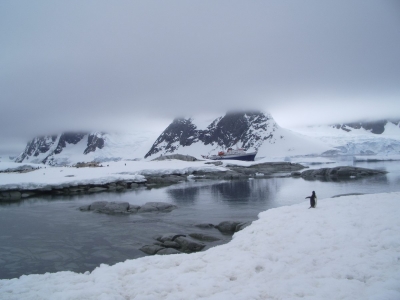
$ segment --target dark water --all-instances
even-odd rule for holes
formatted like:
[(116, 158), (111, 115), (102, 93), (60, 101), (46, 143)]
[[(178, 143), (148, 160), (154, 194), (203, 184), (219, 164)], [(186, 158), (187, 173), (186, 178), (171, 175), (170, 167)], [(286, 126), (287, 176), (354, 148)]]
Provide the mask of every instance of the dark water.
[[(0, 203), (0, 279), (12, 278), (27, 274), (62, 271), (69, 270), (79, 272), (91, 271), (102, 263), (111, 264), (146, 255), (138, 250), (141, 246), (154, 243), (153, 236), (170, 232), (181, 233), (203, 232), (221, 238), (219, 242), (210, 243), (208, 247), (228, 242), (232, 236), (220, 234), (216, 229), (199, 229), (193, 225), (200, 223), (208, 223), (217, 224), (224, 220), (249, 221), (257, 219), (258, 213), (271, 208), (303, 202), (305, 197), (310, 195), (312, 190), (316, 190), (319, 200), (340, 194), (355, 193), (374, 193), (400, 191), (400, 162), (387, 162), (383, 163), (359, 163), (354, 166), (385, 170), (391, 172), (385, 175), (335, 182), (307, 181), (300, 178), (269, 178), (240, 181), (200, 182), (189, 182), (164, 188), (149, 190), (145, 189), (119, 193), (104, 193), (81, 196), (48, 198), (42, 197), (28, 199), (17, 203)], [(170, 213), (158, 214), (108, 215), (79, 211), (77, 207), (100, 200), (113, 201), (127, 201), (132, 204), (141, 205), (152, 200), (176, 204), (179, 208)], [(353, 164), (347, 161), (340, 164)], [(309, 206), (305, 202), (305, 210)]]

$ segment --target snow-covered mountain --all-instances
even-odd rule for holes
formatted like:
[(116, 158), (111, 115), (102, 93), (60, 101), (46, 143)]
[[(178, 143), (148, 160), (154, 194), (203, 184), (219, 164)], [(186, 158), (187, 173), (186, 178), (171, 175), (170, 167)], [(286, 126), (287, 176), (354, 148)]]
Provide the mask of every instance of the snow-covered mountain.
[(332, 128), (340, 129), (347, 132), (363, 129), (374, 134), (385, 134), (389, 133), (389, 134), (393, 133), (393, 129), (396, 127), (399, 128), (400, 121), (398, 120), (380, 120), (376, 121), (355, 122), (349, 123), (341, 123), (339, 124), (331, 125)]
[(176, 118), (160, 135), (160, 131), (144, 131), (138, 130), (132, 133), (73, 132), (37, 137), (28, 143), (24, 152), (16, 158), (15, 162), (36, 163), (42, 163), (52, 165), (69, 165), (79, 162), (97, 161), (101, 162), (123, 160), (146, 159), (150, 160), (160, 156), (174, 153), (194, 156), (201, 159), (201, 155), (209, 155), (231, 147), (240, 147), (250, 152), (257, 151), (256, 161), (263, 158), (274, 160), (281, 160), (287, 157), (310, 155), (334, 156), (339, 155), (400, 155), (400, 123), (386, 120), (377, 122), (364, 122), (307, 127), (290, 130), (282, 128), (276, 123), (270, 114), (256, 111), (247, 112), (232, 112), (217, 116), (197, 116), (189, 118)]
[(272, 158), (311, 154), (318, 154), (331, 149), (318, 140), (281, 128), (274, 120), (270, 114), (252, 111), (228, 113), (222, 116), (186, 118), (175, 119), (162, 133), (153, 131), (137, 131), (133, 133), (108, 133), (96, 132), (66, 133), (37, 137), (28, 143), (24, 152), (16, 158), (15, 162), (36, 163), (42, 163), (52, 165), (68, 165), (80, 162), (96, 161), (101, 162), (114, 161), (122, 159), (129, 160), (146, 158), (150, 160), (161, 155), (176, 153), (195, 156), (199, 158), (203, 155), (213, 154), (219, 150), (237, 146), (248, 151), (258, 151), (256, 159), (260, 159), (264, 157)]
[(199, 157), (202, 155), (214, 154), (219, 150), (237, 146), (248, 151), (258, 151), (256, 159), (264, 157), (280, 157), (309, 154), (318, 154), (330, 149), (322, 143), (308, 137), (303, 136), (282, 128), (276, 123), (270, 114), (251, 111), (253, 112), (242, 112), (228, 113), (223, 116), (216, 117), (208, 122), (200, 118), (180, 118), (173, 121), (156, 140), (151, 148), (145, 156), (147, 158), (152, 158), (161, 155), (176, 153), (191, 155)]
[(373, 122), (357, 122), (332, 125), (311, 126), (291, 129), (297, 132), (310, 137), (315, 138), (335, 149), (325, 153), (325, 155), (400, 155), (400, 122), (391, 120), (381, 120)]
[(82, 153), (87, 154), (94, 151), (98, 148), (101, 149), (104, 145), (104, 141), (101, 137), (101, 133), (97, 134), (83, 133), (75, 133), (70, 132), (57, 135), (53, 135), (36, 137), (27, 144), (25, 151), (16, 158), (15, 162), (22, 162), (45, 163), (52, 164), (52, 162), (58, 154), (62, 153), (64, 149), (71, 148), (72, 144), (78, 147), (84, 147)]
[(79, 133), (73, 132), (37, 137), (30, 141), (27, 145), (24, 152), (19, 155), (15, 160), (17, 162), (41, 163), (51, 165), (67, 165), (79, 162), (98, 161), (98, 162), (115, 161), (123, 159), (142, 159), (156, 137), (159, 133), (144, 131), (130, 133), (107, 133), (99, 132), (85, 133), (83, 132)]

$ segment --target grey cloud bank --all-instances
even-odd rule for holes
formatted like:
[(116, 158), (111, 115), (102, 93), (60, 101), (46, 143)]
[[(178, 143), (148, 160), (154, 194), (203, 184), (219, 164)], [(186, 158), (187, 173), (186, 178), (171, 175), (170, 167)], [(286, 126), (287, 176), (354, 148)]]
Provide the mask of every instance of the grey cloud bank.
[(23, 150), (24, 143), (33, 136), (61, 130), (132, 130), (159, 126), (160, 130), (176, 116), (239, 109), (259, 109), (269, 111), (281, 126), (292, 126), (298, 124), (331, 122), (368, 118), (399, 117), (400, 104), (400, 4), (396, 1), (338, 1), (327, 3), (316, 1), (250, 1), (170, 1), (166, 2), (146, 1), (56, 1), (3, 1), (0, 5), (0, 143), (0, 151)]

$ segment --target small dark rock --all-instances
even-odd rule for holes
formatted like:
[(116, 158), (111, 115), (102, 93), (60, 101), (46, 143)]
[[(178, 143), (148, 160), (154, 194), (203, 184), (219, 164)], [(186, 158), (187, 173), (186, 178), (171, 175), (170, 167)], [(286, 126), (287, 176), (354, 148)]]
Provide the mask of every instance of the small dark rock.
[(241, 223), (236, 226), (235, 232), (237, 232), (251, 225), (252, 222), (250, 220), (249, 222), (245, 222)]
[(137, 213), (140, 208), (140, 206), (136, 205), (132, 205), (130, 204), (128, 209), (127, 212), (132, 213)]
[(85, 205), (78, 208), (80, 209), (78, 210), (83, 211), (89, 211), (90, 209), (90, 205)]
[(106, 205), (100, 208), (95, 210), (96, 212), (108, 214), (125, 213), (127, 213), (128, 212), (129, 204), (128, 202), (108, 202)]
[(205, 244), (195, 242), (185, 237), (179, 237), (174, 240), (180, 245), (180, 250), (183, 252), (189, 253), (196, 252), (202, 250), (205, 246)]
[(173, 233), (167, 233), (160, 236), (154, 237), (157, 240), (164, 243), (164, 242), (169, 241), (174, 241), (176, 238), (181, 237), (186, 237), (186, 235)]
[(204, 224), (197, 224), (193, 226), (204, 229), (210, 229), (216, 227), (212, 224), (202, 223)]
[(177, 242), (171, 241), (166, 241), (164, 242), (163, 242), (161, 246), (162, 246), (166, 248), (180, 248), (180, 246)]
[(154, 212), (169, 212), (177, 208), (177, 207), (178, 206), (167, 203), (161, 202), (149, 202), (144, 205), (138, 210), (139, 213)]
[(139, 250), (147, 254), (153, 255), (157, 253), (159, 251), (163, 249), (166, 249), (162, 247), (157, 245), (146, 245), (142, 247)]
[(158, 251), (157, 251), (156, 255), (164, 255), (177, 254), (181, 254), (181, 252), (173, 248), (166, 248), (162, 249)]
[(236, 226), (240, 224), (242, 222), (230, 221), (225, 221), (220, 223), (214, 228), (217, 228), (220, 232), (224, 233), (228, 233), (228, 234), (236, 232)]
[(93, 202), (90, 206), (90, 210), (94, 211), (102, 208), (107, 205), (108, 202), (106, 201), (95, 201), (97, 202)]

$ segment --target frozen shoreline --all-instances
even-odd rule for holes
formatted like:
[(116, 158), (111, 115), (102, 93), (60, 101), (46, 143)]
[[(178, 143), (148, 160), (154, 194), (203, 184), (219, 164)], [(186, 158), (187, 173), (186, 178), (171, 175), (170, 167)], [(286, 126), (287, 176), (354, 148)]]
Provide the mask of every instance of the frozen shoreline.
[(347, 196), (337, 198), (319, 199), (317, 209), (308, 209), (308, 202), (269, 210), (259, 214), (259, 219), (250, 226), (235, 234), (231, 242), (199, 253), (149, 257), (131, 260), (111, 266), (102, 265), (90, 273), (79, 274), (68, 271), (25, 276), (15, 279), (0, 281), (0, 294), (3, 299), (196, 299), (296, 299), (398, 299), (400, 295), (400, 222), (398, 218), (400, 211), (400, 192), (379, 194)]
[[(129, 189), (144, 186), (148, 187), (160, 185), (168, 185), (196, 178), (209, 179), (225, 179), (248, 178), (257, 174), (297, 171), (306, 167), (288, 162), (275, 162), (265, 163), (260, 165), (260, 161), (255, 162), (227, 161), (221, 162), (199, 161), (164, 160), (162, 161), (127, 161), (111, 162), (101, 167), (84, 167), (86, 168), (41, 166), (37, 169), (38, 165), (30, 164), (0, 163), (0, 200), (17, 200), (40, 194), (50, 194), (55, 195), (59, 194), (68, 195)], [(33, 167), (35, 169), (23, 171), (24, 167), (28, 169)], [(234, 166), (237, 171), (233, 170)], [(245, 168), (247, 172), (243, 172)]]
[(149, 188), (174, 184), (190, 180), (218, 180), (249, 179), (257, 177), (286, 177), (291, 176), (300, 177), (310, 180), (319, 179), (324, 180), (357, 178), (386, 173), (382, 171), (370, 169), (346, 166), (305, 170), (308, 167), (298, 163), (259, 160), (254, 162), (235, 161), (231, 160), (219, 161), (184, 161), (172, 159), (159, 161), (125, 161), (113, 162), (101, 167), (46, 167), (30, 164), (0, 163), (0, 201), (13, 201), (44, 194), (55, 195), (71, 195), (104, 192), (111, 192), (144, 187)]

